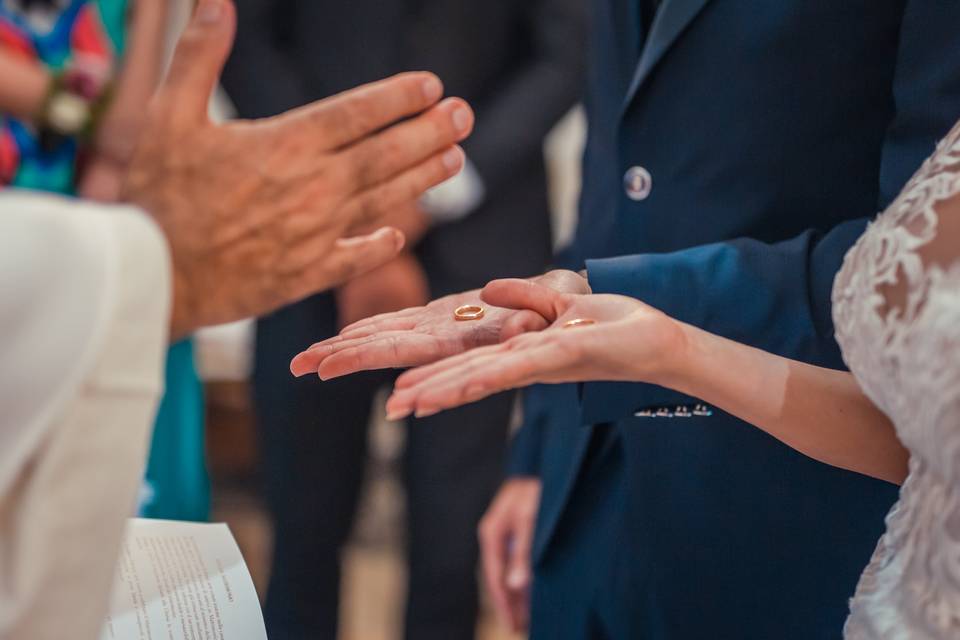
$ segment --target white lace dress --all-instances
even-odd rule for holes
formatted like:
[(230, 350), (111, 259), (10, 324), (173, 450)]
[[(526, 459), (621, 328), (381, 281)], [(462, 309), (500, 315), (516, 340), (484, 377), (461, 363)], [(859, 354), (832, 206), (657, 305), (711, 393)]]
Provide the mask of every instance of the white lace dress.
[(960, 125), (956, 127), (908, 184), (898, 199), (873, 223), (848, 255), (836, 281), (833, 297), (837, 335), (846, 360), (865, 393), (891, 418), (903, 443), (911, 452), (910, 472), (898, 502), (887, 518), (887, 528), (852, 600), (844, 636), (849, 640), (940, 640), (960, 637)]

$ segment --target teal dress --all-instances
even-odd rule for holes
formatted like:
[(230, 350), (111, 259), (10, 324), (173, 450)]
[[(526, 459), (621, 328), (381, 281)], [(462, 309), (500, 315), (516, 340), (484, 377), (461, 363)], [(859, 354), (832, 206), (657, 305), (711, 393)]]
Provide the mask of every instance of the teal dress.
[(187, 339), (171, 347), (167, 357), (165, 394), (158, 410), (147, 469), (140, 501), (140, 514), (144, 517), (183, 520), (207, 520), (209, 516), (210, 496), (205, 454), (204, 411), (203, 387), (195, 369), (193, 343)]
[[(194, 366), (192, 342), (188, 340), (172, 346), (168, 354), (166, 372), (166, 390), (158, 411), (139, 508), (140, 516), (186, 520), (207, 520), (209, 513), (209, 490), (204, 447), (204, 412), (203, 391)], [(51, 28), (40, 33), (16, 0), (0, 2), (0, 48), (55, 70), (64, 69), (74, 55), (99, 56), (113, 67), (123, 52), (128, 0), (75, 0), (60, 8), (50, 2)], [(41, 145), (31, 124), (0, 114), (0, 188), (13, 187), (60, 193), (71, 195), (75, 193), (77, 166), (83, 151), (76, 140), (65, 139), (52, 148)], [(31, 10), (35, 16), (40, 3), (33, 1)]]

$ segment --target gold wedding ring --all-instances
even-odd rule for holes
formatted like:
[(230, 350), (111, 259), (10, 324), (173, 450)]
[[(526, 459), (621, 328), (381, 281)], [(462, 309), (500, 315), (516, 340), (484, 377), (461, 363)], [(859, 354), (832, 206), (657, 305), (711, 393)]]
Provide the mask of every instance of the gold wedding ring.
[(471, 321), (478, 320), (484, 317), (485, 313), (485, 309), (481, 306), (477, 305), (465, 305), (458, 308), (454, 311), (454, 318), (458, 321)]
[(578, 319), (573, 319), (566, 322), (562, 325), (562, 329), (567, 329), (588, 326), (596, 324), (597, 320), (586, 318), (576, 318)]

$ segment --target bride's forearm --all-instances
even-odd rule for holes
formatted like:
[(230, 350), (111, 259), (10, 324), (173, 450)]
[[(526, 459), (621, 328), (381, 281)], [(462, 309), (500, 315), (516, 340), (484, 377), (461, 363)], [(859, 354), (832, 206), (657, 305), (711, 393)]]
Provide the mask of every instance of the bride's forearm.
[(719, 337), (688, 325), (681, 325), (685, 337), (683, 353), (676, 358), (669, 378), (658, 382), (705, 401), (756, 426), (800, 452), (822, 462), (899, 484), (903, 482), (907, 473), (908, 453), (897, 438), (892, 423), (863, 393), (851, 373), (822, 368), (787, 359)]

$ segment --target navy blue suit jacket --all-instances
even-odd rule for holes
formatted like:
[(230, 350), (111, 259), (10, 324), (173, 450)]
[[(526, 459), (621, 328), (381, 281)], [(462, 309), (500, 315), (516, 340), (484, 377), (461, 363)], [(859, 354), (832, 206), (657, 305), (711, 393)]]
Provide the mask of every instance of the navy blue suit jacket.
[[(593, 291), (625, 294), (642, 299), (684, 321), (769, 351), (822, 366), (844, 367), (833, 333), (830, 298), (833, 280), (845, 254), (872, 216), (889, 203), (960, 114), (960, 2), (945, 0), (665, 0), (644, 43), (633, 0), (595, 0), (587, 110), (589, 123), (579, 230), (562, 266), (587, 267)], [(550, 541), (569, 524), (563, 515), (577, 495), (576, 487), (593, 424), (615, 423), (625, 451), (627, 505), (623, 547), (617, 550), (618, 584), (631, 621), (620, 637), (667, 638), (839, 638), (850, 595), (883, 529), (883, 518), (897, 496), (893, 486), (811, 461), (749, 425), (720, 412), (709, 418), (653, 419), (634, 416), (641, 409), (696, 401), (662, 388), (636, 384), (592, 383), (529, 390), (526, 423), (515, 441), (511, 472), (542, 476), (544, 488), (534, 550), (536, 564), (550, 563)], [(643, 166), (652, 178), (649, 196), (640, 202), (627, 198), (622, 177), (633, 166)], [(608, 549), (582, 549), (586, 571)]]

